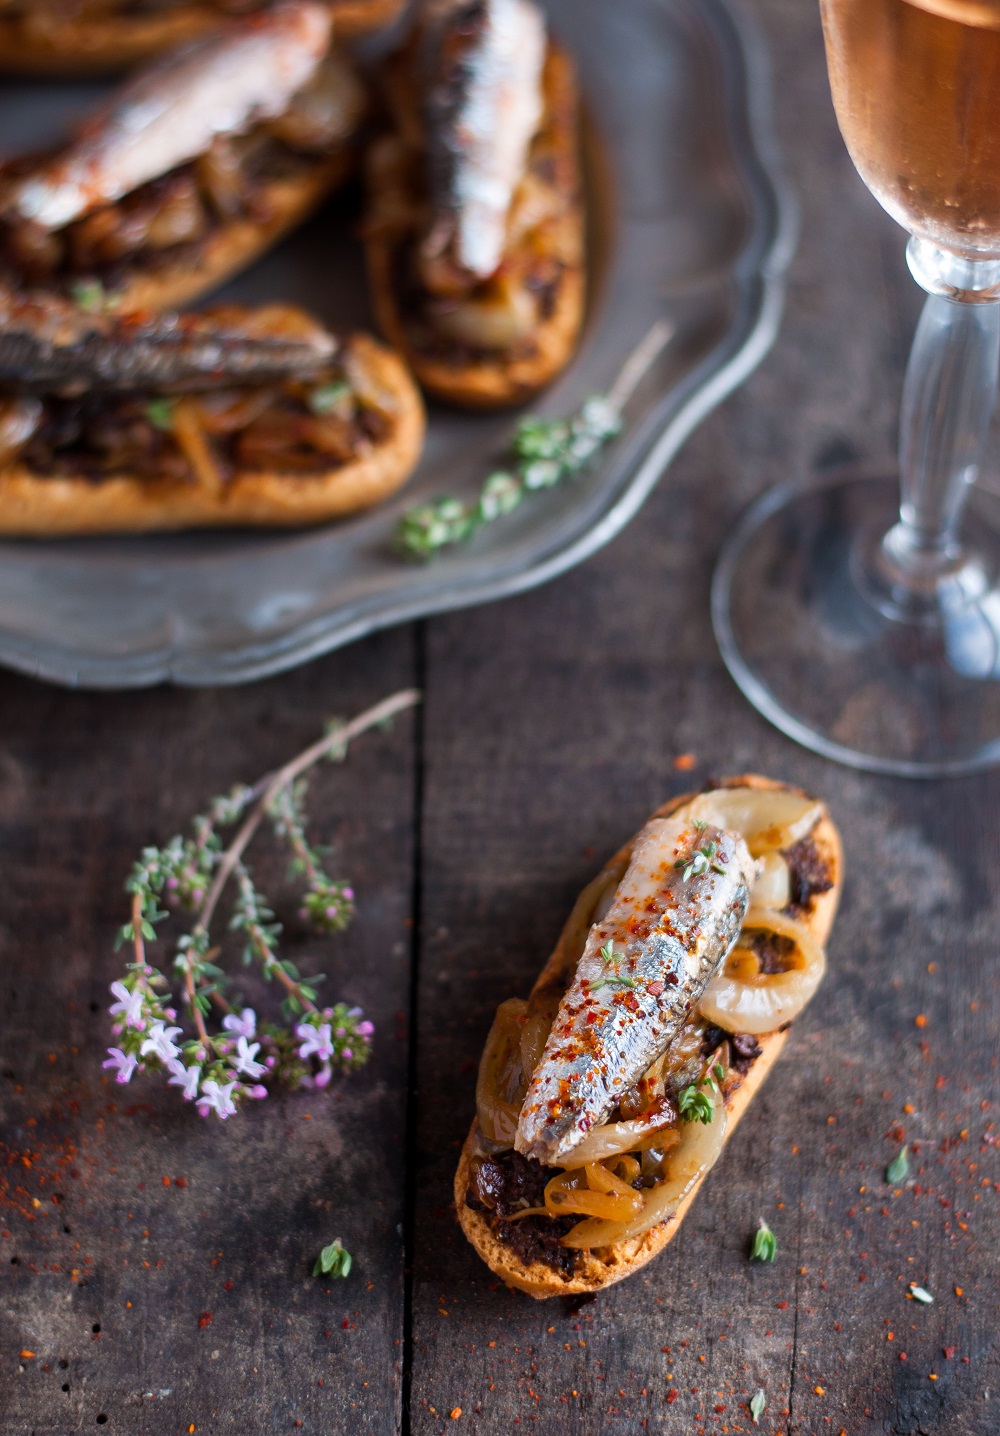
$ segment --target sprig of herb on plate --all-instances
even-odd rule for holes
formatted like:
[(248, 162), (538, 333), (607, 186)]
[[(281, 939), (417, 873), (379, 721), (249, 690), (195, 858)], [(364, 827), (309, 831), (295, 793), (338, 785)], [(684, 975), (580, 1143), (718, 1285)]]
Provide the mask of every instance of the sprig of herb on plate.
[(406, 558), (426, 561), (448, 547), (470, 540), (481, 528), (513, 512), (529, 494), (547, 489), (581, 472), (622, 428), (624, 409), (633, 392), (674, 332), (666, 321), (657, 321), (626, 361), (612, 388), (605, 394), (590, 396), (570, 419), (544, 419), (532, 416), (520, 420), (511, 444), (510, 463), (488, 476), (475, 499), (445, 496), (412, 507), (401, 517), (396, 536), (397, 547)]
[[(123, 977), (111, 984), (113, 1032), (117, 1040), (103, 1064), (119, 1083), (129, 1083), (136, 1071), (163, 1074), (202, 1115), (228, 1119), (248, 1100), (264, 1098), (275, 1084), (324, 1088), (336, 1073), (349, 1073), (367, 1061), (374, 1028), (360, 1009), (341, 1003), (317, 1007), (318, 975), (305, 978), (290, 959), (279, 956), (280, 929), (265, 895), (258, 889), (245, 856), (249, 844), (266, 820), (291, 854), (290, 876), (302, 884), (299, 916), (316, 931), (328, 934), (344, 929), (354, 914), (354, 892), (349, 882), (326, 872), (324, 853), (308, 839), (304, 808), (305, 774), (323, 759), (341, 760), (352, 741), (420, 701), (418, 692), (408, 689), (384, 700), (346, 724), (338, 723), (294, 759), (251, 786), (242, 785), (217, 798), (193, 821), (191, 837), (174, 836), (165, 846), (144, 849), (125, 886), (131, 898), (131, 919), (119, 930), (118, 945), (128, 943), (133, 954)], [(228, 976), (215, 960), (220, 955), (211, 928), (228, 884), (235, 888), (228, 928), (242, 935), (244, 965), (254, 964), (282, 989), (282, 1023), (259, 1023), (255, 1009), (234, 1010), (225, 995)], [(157, 940), (160, 925), (182, 911), (192, 914), (192, 924), (176, 939), (171, 969), (183, 992), (176, 1004), (166, 975), (149, 961), (145, 945)], [(214, 1011), (221, 1016), (220, 1030), (211, 1033), (207, 1020)], [(220, 833), (229, 828), (236, 830), (226, 846)]]
[(749, 1408), (751, 1416), (755, 1425), (759, 1425), (759, 1419), (766, 1408), (767, 1402), (765, 1393), (762, 1389), (758, 1389), (754, 1396), (750, 1399)]

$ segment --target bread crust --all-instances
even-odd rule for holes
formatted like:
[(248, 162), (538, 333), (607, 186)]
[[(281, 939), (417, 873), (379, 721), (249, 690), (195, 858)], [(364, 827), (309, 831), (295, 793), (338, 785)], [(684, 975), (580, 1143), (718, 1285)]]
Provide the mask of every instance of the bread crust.
[(584, 219), (580, 177), (578, 97), (574, 65), (566, 52), (549, 42), (543, 77), (545, 112), (543, 131), (548, 127), (560, 170), (573, 199), (559, 222), (559, 251), (574, 256), (562, 270), (552, 309), (535, 330), (531, 351), (507, 356), (501, 351), (473, 359), (443, 359), (425, 353), (415, 344), (396, 291), (401, 246), (373, 224), (366, 234), (365, 249), (372, 299), (378, 326), (389, 342), (404, 353), (423, 389), (434, 397), (462, 407), (483, 410), (503, 408), (528, 399), (550, 381), (568, 362), (580, 331), (585, 308)]
[[(460, 1157), (454, 1183), (456, 1209), (463, 1232), (487, 1265), (509, 1286), (538, 1299), (596, 1292), (633, 1274), (658, 1255), (675, 1236), (711, 1169), (704, 1173), (678, 1207), (674, 1216), (638, 1237), (606, 1248), (581, 1252), (576, 1271), (564, 1279), (542, 1262), (525, 1263), (496, 1236), (483, 1215), (465, 1204), (478, 1125), (474, 1119)], [(809, 913), (802, 919), (818, 942), (825, 944), (833, 924), (843, 881), (843, 855), (840, 834), (825, 811), (810, 835), (831, 873), (833, 884), (829, 892), (813, 895)], [(582, 891), (549, 959), (534, 986), (533, 993), (559, 980), (573, 961), (569, 955), (581, 922), (593, 909), (593, 899), (610, 869), (627, 864), (634, 837), (612, 857), (598, 876)], [(726, 1095), (727, 1124), (723, 1143), (727, 1142), (776, 1061), (787, 1040), (787, 1030), (759, 1036), (761, 1051), (738, 1088)], [(755, 773), (723, 779), (717, 786), (803, 791)], [(689, 792), (665, 803), (652, 817), (668, 817), (698, 795)]]
[[(110, 74), (144, 63), (159, 54), (212, 32), (225, 20), (219, 12), (194, 0), (170, 12), (158, 15), (89, 19), (84, 22), (69, 20), (33, 31), (17, 19), (0, 20), (0, 72), (41, 78), (78, 78)], [(406, 0), (331, 0), (337, 45), (391, 24), (402, 12)]]
[(38, 537), (148, 532), (211, 527), (290, 527), (310, 525), (345, 516), (375, 505), (400, 487), (415, 467), (422, 448), (425, 423), (422, 399), (400, 358), (371, 338), (359, 334), (349, 341), (377, 385), (393, 393), (397, 402), (390, 433), (353, 461), (319, 474), (239, 472), (218, 492), (194, 483), (123, 476), (95, 481), (83, 476), (41, 477), (21, 465), (0, 469), (0, 535)]

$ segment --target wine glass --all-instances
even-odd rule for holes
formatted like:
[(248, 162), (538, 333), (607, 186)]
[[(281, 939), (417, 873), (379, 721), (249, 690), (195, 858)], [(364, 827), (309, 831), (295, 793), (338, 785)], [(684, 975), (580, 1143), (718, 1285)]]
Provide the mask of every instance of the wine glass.
[(911, 233), (906, 255), (912, 275), (928, 294), (909, 359), (902, 403), (898, 473), (842, 472), (774, 489), (751, 506), (723, 549), (713, 582), (713, 621), (723, 657), (744, 694), (780, 729), (815, 751), (858, 768), (915, 777), (962, 773), (1000, 762), (1000, 499), (973, 487), (984, 452), (1000, 365), (1000, 0), (820, 0), (832, 93), (841, 131), (860, 176), (884, 208)]

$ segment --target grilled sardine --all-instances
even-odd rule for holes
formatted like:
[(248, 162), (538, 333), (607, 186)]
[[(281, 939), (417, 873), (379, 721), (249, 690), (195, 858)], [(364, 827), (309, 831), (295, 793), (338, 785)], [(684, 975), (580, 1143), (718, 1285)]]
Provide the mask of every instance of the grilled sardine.
[(520, 1114), (515, 1146), (520, 1153), (557, 1166), (591, 1128), (605, 1121), (615, 1104), (668, 1047), (737, 939), (748, 908), (756, 867), (741, 836), (712, 826), (697, 827), (681, 816), (651, 820), (637, 839), (630, 862), (607, 913), (591, 929), (573, 980), (563, 998), (541, 1058), (531, 1079)]
[(530, 0), (439, 0), (431, 4), (426, 46), (427, 84), (426, 115), (433, 223), (422, 249), (424, 278), (431, 290), (458, 289), (491, 276), (502, 260), (508, 214), (516, 187), (524, 172), (528, 147), (542, 116), (541, 76), (546, 46), (545, 22)]
[(283, 0), (271, 12), (246, 18), (219, 35), (197, 41), (141, 72), (85, 124), (77, 139), (41, 169), (18, 180), (5, 197), (5, 208), (14, 217), (54, 231), (208, 150), (216, 136), (242, 133), (256, 121), (282, 114), (295, 94), (310, 80), (329, 45), (331, 24), (329, 8), (315, 0)]

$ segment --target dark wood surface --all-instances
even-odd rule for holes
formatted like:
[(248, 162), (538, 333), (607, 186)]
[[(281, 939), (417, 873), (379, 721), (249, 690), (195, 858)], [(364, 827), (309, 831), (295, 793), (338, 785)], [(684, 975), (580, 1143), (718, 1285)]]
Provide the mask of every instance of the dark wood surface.
[[(782, 338), (752, 381), (699, 431), (632, 527), (584, 568), (520, 599), (381, 636), (283, 678), (237, 691), (78, 695), (0, 676), (0, 1092), (0, 1431), (4, 1436), (95, 1431), (138, 1433), (411, 1432), (733, 1433), (753, 1431), (746, 1403), (759, 1387), (768, 1394), (761, 1432), (989, 1436), (999, 1430), (997, 1097), (998, 776), (920, 786), (850, 774), (796, 749), (749, 710), (723, 672), (706, 620), (713, 555), (740, 505), (774, 481), (851, 458), (891, 454), (903, 363), (919, 300), (904, 270), (902, 238), (855, 179), (832, 120), (814, 5), (803, 0), (759, 0), (774, 59), (779, 130), (804, 209)], [(827, 980), (672, 1246), (645, 1272), (574, 1314), (500, 1289), (460, 1236), (450, 1204), (453, 1165), (472, 1110), (475, 1066), (496, 1002), (527, 991), (579, 887), (658, 802), (707, 776), (753, 767), (825, 794), (846, 838), (848, 874)], [(101, 1080), (113, 933), (124, 915), (120, 884), (141, 844), (170, 836), (212, 793), (263, 771), (313, 738), (328, 713), (348, 714), (412, 681), (426, 689), (425, 711), (359, 743), (348, 764), (316, 779), (311, 811), (360, 891), (360, 918), (347, 936), (321, 946), (292, 931), (292, 952), (322, 962), (333, 994), (361, 1002), (377, 1024), (377, 1060), (330, 1095), (271, 1100), (227, 1127), (202, 1122), (151, 1083), (122, 1088)], [(357, 1258), (349, 1281), (329, 1284), (308, 1275), (318, 1248), (339, 1233)], [(781, 1253), (772, 1268), (747, 1263), (748, 1243), (760, 1215), (776, 1229)], [(905, 1139), (917, 1153), (908, 1182), (889, 1188), (883, 1169)], [(906, 1299), (910, 1280), (934, 1293), (933, 1306)]]

